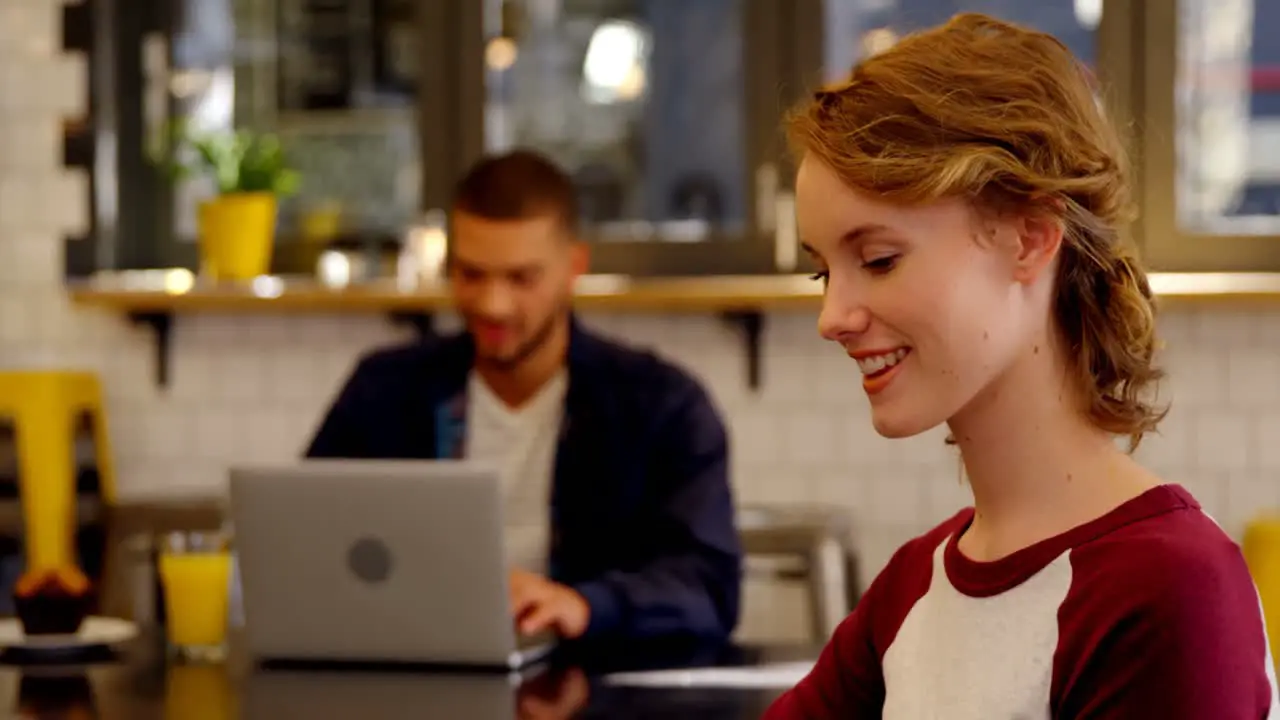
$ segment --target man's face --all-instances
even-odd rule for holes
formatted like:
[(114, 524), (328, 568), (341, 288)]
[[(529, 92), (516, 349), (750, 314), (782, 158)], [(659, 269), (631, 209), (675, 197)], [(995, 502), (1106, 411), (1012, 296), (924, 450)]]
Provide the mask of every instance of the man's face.
[(515, 220), (491, 220), (456, 210), (453, 215), (449, 273), (455, 304), (475, 341), (476, 361), (510, 369), (535, 352), (552, 336), (557, 322), (569, 311), (574, 283), (585, 267), (585, 252), (557, 217), (551, 214)]

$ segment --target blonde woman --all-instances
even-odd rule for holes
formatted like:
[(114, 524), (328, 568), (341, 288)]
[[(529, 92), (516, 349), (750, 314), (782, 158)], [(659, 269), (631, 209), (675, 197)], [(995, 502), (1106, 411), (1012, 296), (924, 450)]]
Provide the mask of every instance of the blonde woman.
[(1004, 720), (1014, 718), (1243, 720), (1280, 716), (1259, 601), (1239, 550), (1184, 489), (1155, 477), (1115, 444), (1126, 437), (1132, 449), (1164, 413), (1146, 399), (1160, 373), (1152, 364), (1155, 334), (1151, 293), (1144, 272), (1117, 234), (1130, 209), (1128, 165), (1116, 132), (1102, 115), (1080, 63), (1053, 37), (972, 13), (910, 37), (857, 65), (847, 81), (821, 91), (789, 120), (788, 130), (801, 158), (797, 181), (799, 227), (826, 289), (818, 330), (856, 361), (878, 433), (895, 438), (913, 436), (945, 422), (961, 454), (975, 504), (900, 549), (828, 644), (811, 674), (774, 704), (767, 718), (926, 718)]

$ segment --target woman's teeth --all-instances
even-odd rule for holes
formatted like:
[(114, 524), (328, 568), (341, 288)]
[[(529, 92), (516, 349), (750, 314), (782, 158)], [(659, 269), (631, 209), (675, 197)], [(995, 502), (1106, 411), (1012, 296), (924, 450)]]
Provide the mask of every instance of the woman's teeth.
[(857, 359), (857, 363), (864, 376), (873, 375), (893, 366), (905, 357), (908, 352), (908, 348), (901, 348), (897, 350), (889, 353)]

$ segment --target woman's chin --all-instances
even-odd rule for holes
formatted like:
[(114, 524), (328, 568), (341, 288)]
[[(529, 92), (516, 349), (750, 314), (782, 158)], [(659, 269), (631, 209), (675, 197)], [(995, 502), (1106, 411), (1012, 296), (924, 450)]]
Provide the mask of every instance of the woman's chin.
[(899, 439), (912, 437), (926, 432), (938, 426), (944, 420), (940, 419), (925, 418), (922, 414), (909, 412), (905, 408), (881, 407), (872, 407), (872, 425), (880, 436), (890, 439)]

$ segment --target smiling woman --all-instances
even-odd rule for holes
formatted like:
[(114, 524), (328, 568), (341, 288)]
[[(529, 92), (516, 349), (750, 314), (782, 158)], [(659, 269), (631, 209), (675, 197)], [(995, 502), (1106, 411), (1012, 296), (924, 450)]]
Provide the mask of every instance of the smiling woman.
[(1086, 70), (1062, 42), (1047, 34), (976, 14), (965, 14), (935, 29), (908, 36), (858, 64), (847, 79), (819, 91), (790, 118), (787, 128), (801, 161), (796, 182), (798, 228), (825, 284), (819, 331), (857, 361), (877, 432), (890, 437), (911, 437), (946, 422), (961, 453), (975, 504), (901, 548), (824, 651), (814, 671), (776, 704), (767, 718), (1006, 718), (1273, 718), (1275, 692), (1257, 595), (1238, 549), (1184, 489), (1156, 479), (1113, 441), (1127, 437), (1131, 451), (1165, 414), (1149, 396), (1161, 373), (1153, 364), (1156, 339), (1150, 283), (1118, 229), (1131, 216), (1129, 171), (1121, 141), (1096, 104)]
[[(789, 134), (806, 156), (798, 178), (802, 200), (852, 194), (851, 188), (868, 188), (879, 197), (861, 202), (818, 202), (810, 213), (800, 208), (800, 220), (810, 248), (835, 233), (851, 251), (819, 260), (828, 264), (855, 258), (866, 272), (841, 274), (823, 315), (823, 335), (838, 341), (844, 329), (840, 302), (861, 278), (886, 274), (918, 237), (967, 238), (976, 232), (1008, 248), (1016, 226), (1003, 221), (1016, 214), (1026, 230), (1039, 234), (1042, 244), (1027, 270), (1058, 275), (1053, 309), (1086, 412), (1102, 430), (1129, 436), (1134, 447), (1163, 414), (1145, 401), (1144, 392), (1161, 374), (1151, 366), (1155, 343), (1151, 291), (1131, 249), (1120, 242), (1117, 227), (1130, 216), (1128, 169), (1119, 137), (1096, 109), (1078, 62), (1062, 45), (1041, 34), (1049, 44), (1044, 71), (1075, 78), (1075, 83), (1052, 83), (1034, 75), (1012, 74), (994, 79), (958, 71), (959, 78), (930, 73), (931, 60), (912, 51), (922, 38), (907, 38), (901, 50), (860, 66), (849, 82), (818, 92), (813, 103), (790, 119)], [(995, 353), (1018, 329), (990, 327), (991, 305), (982, 313), (974, 304), (995, 301), (973, 291), (984, 286), (955, 281), (954, 271), (1002, 260), (971, 243), (931, 243), (945, 248), (928, 256), (933, 262), (911, 274), (937, 291), (933, 307), (919, 308), (952, 335), (964, 326), (987, 341), (965, 347), (968, 352)], [(1025, 47), (1006, 47), (998, 32), (970, 20), (983, 43), (971, 48), (955, 48), (960, 63), (987, 55), (1013, 57)], [(934, 382), (946, 385), (961, 397), (972, 394), (971, 384), (987, 384), (1000, 363), (993, 358), (973, 358), (974, 378), (936, 372)], [(1001, 100), (995, 105), (991, 96), (948, 91), (947, 82), (970, 84), (982, 79)], [(958, 410), (953, 401), (941, 417), (920, 418), (929, 427)], [(870, 347), (862, 337), (855, 351), (883, 353), (895, 348)], [(905, 213), (895, 206), (903, 203), (929, 206), (925, 211)], [(1070, 107), (1070, 116), (1055, 116), (1052, 107)], [(902, 432), (913, 434), (925, 428), (911, 426)], [(1045, 152), (1045, 146), (1062, 148), (1058, 153)], [(987, 105), (993, 112), (974, 112)]]

